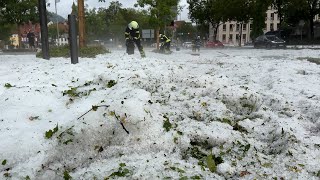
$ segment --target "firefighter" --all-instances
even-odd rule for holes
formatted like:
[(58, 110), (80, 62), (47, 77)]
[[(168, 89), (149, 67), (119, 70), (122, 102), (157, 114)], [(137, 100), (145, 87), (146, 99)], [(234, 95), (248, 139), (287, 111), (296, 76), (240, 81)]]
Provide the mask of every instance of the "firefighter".
[(141, 57), (146, 57), (144, 52), (143, 47), (141, 44), (141, 39), (139, 27), (138, 23), (135, 21), (131, 21), (127, 26), (126, 30), (125, 31), (126, 46), (127, 50), (126, 52), (129, 54), (134, 54), (134, 45), (135, 43), (140, 53)]
[(171, 40), (165, 35), (164, 34), (160, 34), (159, 36), (161, 45), (160, 46), (160, 52), (161, 52), (165, 53), (166, 51), (170, 52), (170, 44)]

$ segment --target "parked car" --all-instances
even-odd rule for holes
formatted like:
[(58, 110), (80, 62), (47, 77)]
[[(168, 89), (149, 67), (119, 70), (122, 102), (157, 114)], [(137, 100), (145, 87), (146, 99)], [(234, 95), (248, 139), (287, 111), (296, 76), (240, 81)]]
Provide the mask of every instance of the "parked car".
[(257, 48), (261, 48), (259, 47), (265, 48), (269, 48), (267, 49), (274, 48), (286, 48), (286, 42), (278, 37), (274, 35), (262, 35), (258, 37), (254, 40), (254, 47)]
[(291, 33), (291, 31), (289, 30), (277, 30), (273, 31), (269, 31), (264, 34), (268, 36), (270, 35), (274, 35), (280, 38), (281, 39), (285, 40), (286, 41), (288, 40), (289, 36)]
[(223, 48), (224, 46), (219, 40), (215, 40), (213, 41), (207, 41), (205, 45), (206, 48)]
[(185, 48), (192, 48), (193, 44), (192, 42), (185, 42), (181, 45)]

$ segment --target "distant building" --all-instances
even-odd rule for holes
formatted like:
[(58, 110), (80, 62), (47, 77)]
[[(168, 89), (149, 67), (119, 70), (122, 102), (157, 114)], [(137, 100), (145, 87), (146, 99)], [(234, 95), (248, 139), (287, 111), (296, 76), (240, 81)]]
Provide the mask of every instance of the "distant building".
[[(24, 23), (19, 26), (19, 32), (14, 32), (11, 38), (10, 37), (11, 42), (10, 44), (17, 47), (24, 48), (28, 48), (28, 40), (27, 35), (29, 31), (30, 31), (34, 32), (35, 36), (35, 46), (37, 47), (39, 44), (41, 40), (41, 31), (40, 24), (38, 23), (33, 24), (32, 22), (27, 22), (29, 23)], [(68, 44), (68, 33), (69, 27), (67, 21), (65, 22), (59, 22), (58, 27), (59, 31), (62, 32), (58, 35), (60, 36), (58, 40), (56, 39), (52, 40), (54, 41), (56, 45), (63, 45)], [(50, 22), (49, 21), (48, 25), (54, 25), (55, 29), (57, 27), (56, 23)], [(20, 42), (19, 40), (20, 37)]]
[(25, 23), (20, 25), (19, 27), (19, 31), (20, 37), (21, 38), (19, 43), (22, 43), (18, 45), (21, 48), (28, 47), (28, 40), (27, 35), (29, 31), (32, 31), (35, 35), (35, 46), (37, 47), (39, 43), (41, 34), (40, 25), (39, 23), (33, 24), (31, 23), (33, 22), (28, 22), (30, 23)]
[[(217, 34), (217, 40), (221, 41), (221, 42), (226, 44), (237, 45), (239, 44), (240, 36), (240, 23), (239, 23), (235, 21), (230, 21), (224, 23), (219, 26)], [(277, 11), (273, 9), (268, 9), (266, 13), (265, 20), (265, 28), (263, 29), (264, 33), (265, 33), (269, 31), (278, 30), (280, 25), (280, 20), (278, 16)], [(242, 44), (253, 40), (249, 37), (252, 29), (252, 21), (250, 21), (246, 24), (243, 24), (242, 29), (242, 38), (241, 40)], [(209, 32), (209, 39), (212, 40), (213, 38), (214, 32), (210, 25)], [(319, 17), (318, 15), (314, 17), (315, 22), (319, 20)], [(315, 30), (315, 35), (317, 32), (315, 28)]]
[[(238, 45), (240, 38), (240, 27), (241, 27), (240, 23), (239, 23), (235, 21), (230, 21), (225, 23), (224, 23), (219, 26), (217, 34), (217, 40), (221, 41), (223, 43), (227, 44)], [(278, 29), (280, 21), (279, 20), (278, 13), (277, 15), (276, 10), (270, 9), (266, 12), (265, 23), (265, 28), (262, 30), (265, 32)], [(243, 24), (242, 27), (242, 40), (241, 38), (242, 44), (243, 44), (249, 41), (251, 41), (250, 35), (252, 28), (252, 23), (250, 20), (247, 24)], [(209, 30), (209, 39), (213, 40), (213, 30), (211, 27)]]

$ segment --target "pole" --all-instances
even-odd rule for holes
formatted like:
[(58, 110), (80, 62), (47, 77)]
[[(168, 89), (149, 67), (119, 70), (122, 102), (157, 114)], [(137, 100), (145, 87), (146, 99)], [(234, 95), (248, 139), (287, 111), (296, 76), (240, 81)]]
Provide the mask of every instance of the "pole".
[(59, 45), (59, 24), (58, 20), (57, 7), (57, 0), (55, 0), (55, 10), (56, 16), (57, 30), (57, 45)]
[(84, 0), (78, 0), (78, 12), (79, 28), (79, 44), (80, 48), (84, 47), (85, 45), (85, 27), (84, 10)]
[(41, 37), (42, 53), (43, 59), (47, 59), (48, 60), (50, 59), (49, 55), (49, 51), (48, 34), (47, 20), (46, 9), (46, 4), (45, 0), (38, 0), (39, 12), (40, 19)]
[(71, 59), (71, 63), (74, 64), (78, 63), (78, 52), (77, 37), (76, 16), (74, 14), (70, 14), (68, 15), (69, 31), (69, 39), (70, 49)]

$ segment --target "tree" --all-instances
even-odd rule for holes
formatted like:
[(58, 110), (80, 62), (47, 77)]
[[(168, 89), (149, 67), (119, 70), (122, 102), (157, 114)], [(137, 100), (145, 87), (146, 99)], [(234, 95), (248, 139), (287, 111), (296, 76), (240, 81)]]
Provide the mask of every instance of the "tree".
[(226, 6), (228, 7), (225, 12), (226, 12), (226, 17), (223, 19), (227, 19), (233, 21), (237, 21), (239, 24), (240, 22), (239, 41), (239, 46), (241, 46), (242, 38), (242, 28), (244, 24), (248, 23), (251, 18), (250, 7), (250, 1), (248, 0), (228, 0), (224, 1), (227, 2)]
[(15, 24), (22, 24), (22, 23), (31, 21), (32, 22), (37, 22), (39, 21), (38, 10), (38, 4), (37, 0), (23, 0), (25, 1), (17, 0), (2, 0), (0, 6), (1, 4), (0, 15), (1, 23), (6, 22), (4, 23)]
[(4, 24), (0, 23), (0, 40), (4, 40), (2, 41), (7, 42), (9, 41), (9, 38), (12, 33), (12, 32), (16, 27), (14, 25), (10, 24)]
[[(15, 24), (18, 32), (19, 25), (26, 22), (39, 22), (38, 8), (38, 4), (37, 0), (23, 0), (25, 1), (17, 0), (1, 0), (0, 3), (0, 24)], [(19, 32), (18, 35), (20, 36)], [(20, 42), (20, 37), (19, 40)]]
[[(312, 39), (314, 39), (314, 19), (315, 15), (319, 14), (320, 9), (319, 5), (320, 7), (320, 0), (304, 0), (306, 1), (307, 9), (307, 17), (309, 24), (309, 37)], [(302, 2), (301, 4), (303, 4)]]
[(88, 10), (85, 12), (86, 22), (85, 27), (86, 25), (86, 36), (88, 40), (89, 41), (97, 39), (99, 39), (102, 37), (106, 37), (107, 29), (107, 25), (105, 18), (105, 13), (104, 9), (98, 9), (98, 10), (94, 8), (95, 9)]
[(211, 25), (214, 31), (213, 39), (216, 40), (217, 32), (219, 27), (222, 23), (226, 21), (226, 19), (224, 19), (225, 13), (224, 15), (224, 10), (228, 7), (226, 6), (225, 5), (224, 0), (186, 0), (189, 4), (189, 15), (192, 21), (198, 24), (204, 24)]
[(165, 28), (177, 15), (177, 10), (176, 12), (171, 9), (174, 7), (178, 7), (179, 0), (137, 0), (137, 4), (134, 6), (139, 6), (143, 8), (147, 6), (150, 13), (149, 23), (156, 29), (157, 49), (159, 49), (159, 33), (161, 28), (165, 29)]
[(263, 28), (265, 28), (265, 18), (266, 12), (271, 4), (271, 1), (265, 0), (253, 0), (250, 2), (250, 6), (252, 21), (252, 30), (250, 35), (252, 40), (259, 36), (263, 34)]
[(285, 10), (288, 5), (288, 3), (291, 1), (289, 0), (272, 0), (272, 6), (276, 11), (277, 9), (278, 18), (279, 16), (280, 26), (282, 26), (284, 19), (285, 14)]
[(185, 22), (183, 23), (177, 27), (176, 31), (177, 35), (177, 37), (178, 37), (180, 41), (189, 41), (195, 38), (194, 37), (194, 36), (196, 32), (196, 28), (192, 25), (192, 23)]

